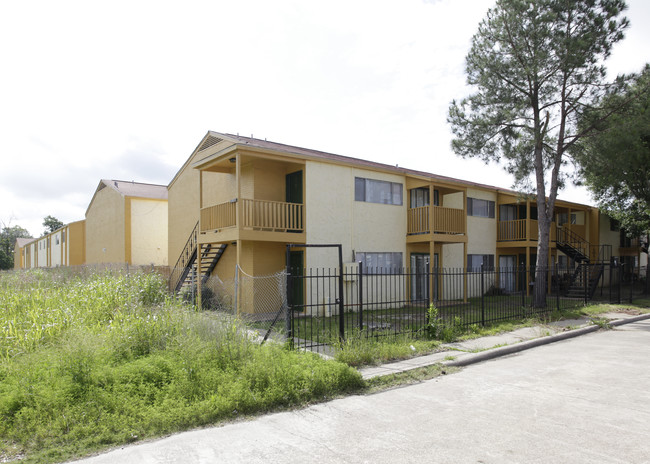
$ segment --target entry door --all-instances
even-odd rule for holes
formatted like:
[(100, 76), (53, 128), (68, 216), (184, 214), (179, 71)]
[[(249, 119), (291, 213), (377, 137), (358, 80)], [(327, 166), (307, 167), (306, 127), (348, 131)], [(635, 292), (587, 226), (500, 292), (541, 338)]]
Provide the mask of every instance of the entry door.
[(290, 251), (289, 262), (290, 271), (292, 276), (291, 283), (290, 303), (295, 310), (300, 311), (304, 311), (304, 251)]
[[(292, 173), (286, 175), (286, 203), (294, 203), (303, 204), (303, 170)], [(302, 222), (298, 216), (300, 214), (297, 209), (291, 208), (290, 217), (291, 224), (301, 224)], [(288, 232), (298, 233), (302, 231), (297, 229), (287, 229)]]
[(422, 300), (427, 302), (429, 293), (428, 290), (429, 283), (427, 277), (427, 271), (429, 264), (429, 260), (430, 258), (428, 254), (411, 254), (411, 271), (412, 275), (411, 282), (411, 299), (414, 301)]
[(516, 285), (516, 256), (499, 256), (499, 286), (509, 293), (515, 291)]
[[(415, 254), (415, 253), (411, 255), (411, 270), (412, 274), (411, 285), (411, 299), (414, 301), (428, 301), (429, 297), (429, 280), (427, 277), (430, 260), (430, 254)], [(434, 254), (434, 268), (438, 268), (438, 254)], [(434, 297), (437, 298), (437, 283), (434, 278)]]
[(291, 203), (296, 203), (303, 204), (303, 171), (301, 170), (286, 175), (286, 202)]

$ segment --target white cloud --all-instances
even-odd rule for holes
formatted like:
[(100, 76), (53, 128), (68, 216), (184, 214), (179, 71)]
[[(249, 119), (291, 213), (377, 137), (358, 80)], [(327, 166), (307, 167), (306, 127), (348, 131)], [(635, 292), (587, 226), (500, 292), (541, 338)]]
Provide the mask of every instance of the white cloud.
[[(13, 222), (40, 234), (42, 218), (50, 213), (66, 222), (81, 219), (100, 178), (114, 178), (167, 184), (208, 130), (253, 135), (275, 141), (424, 170), (480, 182), (509, 186), (511, 181), (500, 168), (454, 157), (449, 148), (450, 132), (445, 119), (450, 99), (465, 96), (464, 58), (477, 25), (493, 2), (482, 0), (331, 1), (327, 2), (273, 1), (115, 1), (108, 3), (63, 0), (56, 2), (44, 1), (6, 2), (0, 8), (0, 102), (0, 149), (3, 157), (0, 175), (0, 219), (15, 218)], [(624, 42), (617, 45), (609, 62), (612, 73), (638, 71), (648, 60), (650, 7), (642, 0), (632, 0), (628, 12), (632, 25)], [(573, 200), (589, 201), (587, 194), (571, 193)]]

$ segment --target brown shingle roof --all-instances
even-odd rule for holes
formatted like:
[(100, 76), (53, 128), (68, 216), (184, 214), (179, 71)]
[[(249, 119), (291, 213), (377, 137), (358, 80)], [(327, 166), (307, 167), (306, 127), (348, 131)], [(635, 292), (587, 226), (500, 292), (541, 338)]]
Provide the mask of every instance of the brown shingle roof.
[(345, 156), (309, 149), (263, 140), (231, 134), (226, 134), (212, 133), (216, 135), (224, 135), (229, 138), (234, 139), (241, 144), (259, 148), (273, 150), (300, 155), (313, 158), (322, 159), (371, 168), (385, 170), (403, 174), (407, 174), (425, 177), (443, 182), (449, 182), (495, 190), (510, 191), (510, 189), (468, 181), (460, 179), (417, 170), (409, 169), (362, 159)]
[(35, 240), (37, 239), (33, 238), (18, 238), (17, 237), (16, 242), (19, 248), (21, 248)]
[(129, 181), (111, 180), (103, 179), (102, 182), (116, 190), (121, 194), (125, 196), (166, 200), (168, 199), (168, 191), (166, 185), (150, 184)]

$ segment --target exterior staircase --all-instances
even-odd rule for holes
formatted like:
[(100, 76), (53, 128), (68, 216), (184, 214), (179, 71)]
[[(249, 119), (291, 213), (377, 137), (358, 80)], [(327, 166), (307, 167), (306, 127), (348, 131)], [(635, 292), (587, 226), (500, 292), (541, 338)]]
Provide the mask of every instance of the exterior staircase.
[(587, 263), (580, 263), (575, 270), (569, 287), (566, 296), (570, 298), (581, 298), (592, 299), (601, 278), (604, 272), (604, 262), (591, 264)]
[[(577, 266), (571, 277), (569, 285), (566, 293), (566, 297), (592, 299), (601, 278), (604, 272), (604, 265), (605, 261), (611, 258), (611, 247), (607, 246), (592, 246), (589, 242), (579, 235), (563, 227), (558, 227), (556, 237), (556, 248), (561, 251), (568, 257), (576, 262)], [(597, 256), (592, 260), (590, 257)]]
[(202, 279), (202, 283), (206, 282), (209, 277), (216, 267), (228, 244), (200, 244), (201, 268), (197, 271), (197, 252), (199, 248), (198, 241), (198, 227), (199, 223), (197, 222), (171, 274), (169, 284), (170, 289), (177, 293), (181, 291), (185, 288), (191, 287), (194, 279), (198, 276)]

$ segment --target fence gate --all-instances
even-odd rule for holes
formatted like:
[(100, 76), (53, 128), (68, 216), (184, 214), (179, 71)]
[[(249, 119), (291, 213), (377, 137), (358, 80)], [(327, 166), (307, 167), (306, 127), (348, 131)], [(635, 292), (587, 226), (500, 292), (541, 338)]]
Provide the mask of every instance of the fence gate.
[[(322, 349), (344, 338), (344, 286), (343, 282), (344, 274), (341, 244), (310, 245), (304, 244), (287, 244), (286, 249), (287, 291), (287, 307), (286, 326), (287, 338), (294, 347), (315, 350)], [(338, 267), (322, 269), (307, 269), (305, 265), (305, 252), (306, 248), (330, 248), (338, 252)]]

